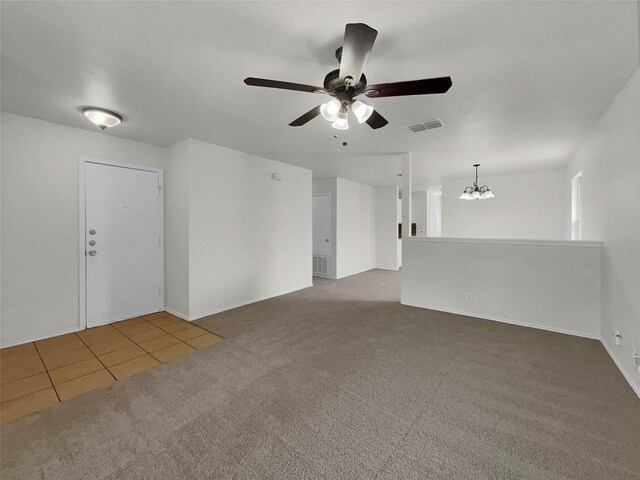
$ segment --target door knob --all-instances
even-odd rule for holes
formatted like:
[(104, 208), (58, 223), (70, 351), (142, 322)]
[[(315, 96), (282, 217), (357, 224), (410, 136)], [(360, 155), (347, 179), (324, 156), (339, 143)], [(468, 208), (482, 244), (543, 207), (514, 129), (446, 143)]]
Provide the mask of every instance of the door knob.
[(97, 251), (95, 250), (90, 250), (88, 253), (89, 256), (95, 256), (97, 255)]

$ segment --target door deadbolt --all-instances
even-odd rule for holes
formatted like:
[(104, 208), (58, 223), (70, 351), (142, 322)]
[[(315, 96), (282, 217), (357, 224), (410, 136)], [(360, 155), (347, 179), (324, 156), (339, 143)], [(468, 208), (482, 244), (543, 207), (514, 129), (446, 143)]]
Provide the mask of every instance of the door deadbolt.
[(89, 229), (89, 233), (90, 235), (94, 235), (96, 234), (96, 230), (95, 229), (91, 229), (90, 231)]
[(97, 255), (97, 251), (95, 250), (90, 250), (88, 253), (89, 256), (95, 256)]
[(96, 245), (96, 241), (95, 240), (91, 240), (90, 242), (89, 240), (89, 244), (90, 246), (94, 246)]

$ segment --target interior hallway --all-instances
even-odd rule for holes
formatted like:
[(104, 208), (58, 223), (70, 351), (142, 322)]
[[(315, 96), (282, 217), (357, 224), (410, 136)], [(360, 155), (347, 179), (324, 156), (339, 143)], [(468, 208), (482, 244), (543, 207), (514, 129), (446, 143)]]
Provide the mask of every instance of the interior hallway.
[(626, 479), (639, 478), (640, 403), (598, 341), (399, 305), (400, 273), (377, 270), (335, 281), (316, 278), (314, 287), (202, 319), (196, 323), (227, 338), (213, 348), (199, 351), (2, 427), (2, 477), (11, 478), (85, 479), (148, 478), (351, 478), (358, 479), (435, 478)]

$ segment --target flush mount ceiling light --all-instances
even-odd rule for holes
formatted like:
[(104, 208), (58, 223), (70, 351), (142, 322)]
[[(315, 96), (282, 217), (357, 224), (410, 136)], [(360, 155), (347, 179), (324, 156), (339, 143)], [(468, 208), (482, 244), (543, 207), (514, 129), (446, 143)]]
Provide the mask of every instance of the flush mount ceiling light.
[(476, 178), (473, 187), (467, 186), (464, 190), (462, 194), (459, 198), (465, 200), (481, 200), (493, 198), (496, 196), (490, 191), (489, 186), (485, 185), (478, 187), (478, 168), (481, 164), (474, 164), (476, 171)]
[(92, 107), (87, 107), (82, 109), (83, 114), (93, 123), (100, 127), (102, 131), (108, 128), (118, 126), (123, 121), (123, 117), (115, 112), (100, 108)]

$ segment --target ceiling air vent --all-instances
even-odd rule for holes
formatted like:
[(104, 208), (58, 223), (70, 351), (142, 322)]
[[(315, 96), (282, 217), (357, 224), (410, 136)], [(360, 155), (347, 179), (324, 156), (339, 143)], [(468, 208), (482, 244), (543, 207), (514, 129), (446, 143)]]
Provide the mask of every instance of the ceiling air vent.
[(432, 129), (439, 128), (443, 126), (442, 121), (438, 119), (434, 119), (436, 120), (431, 120), (426, 122), (413, 125), (407, 127), (412, 133), (416, 133)]

